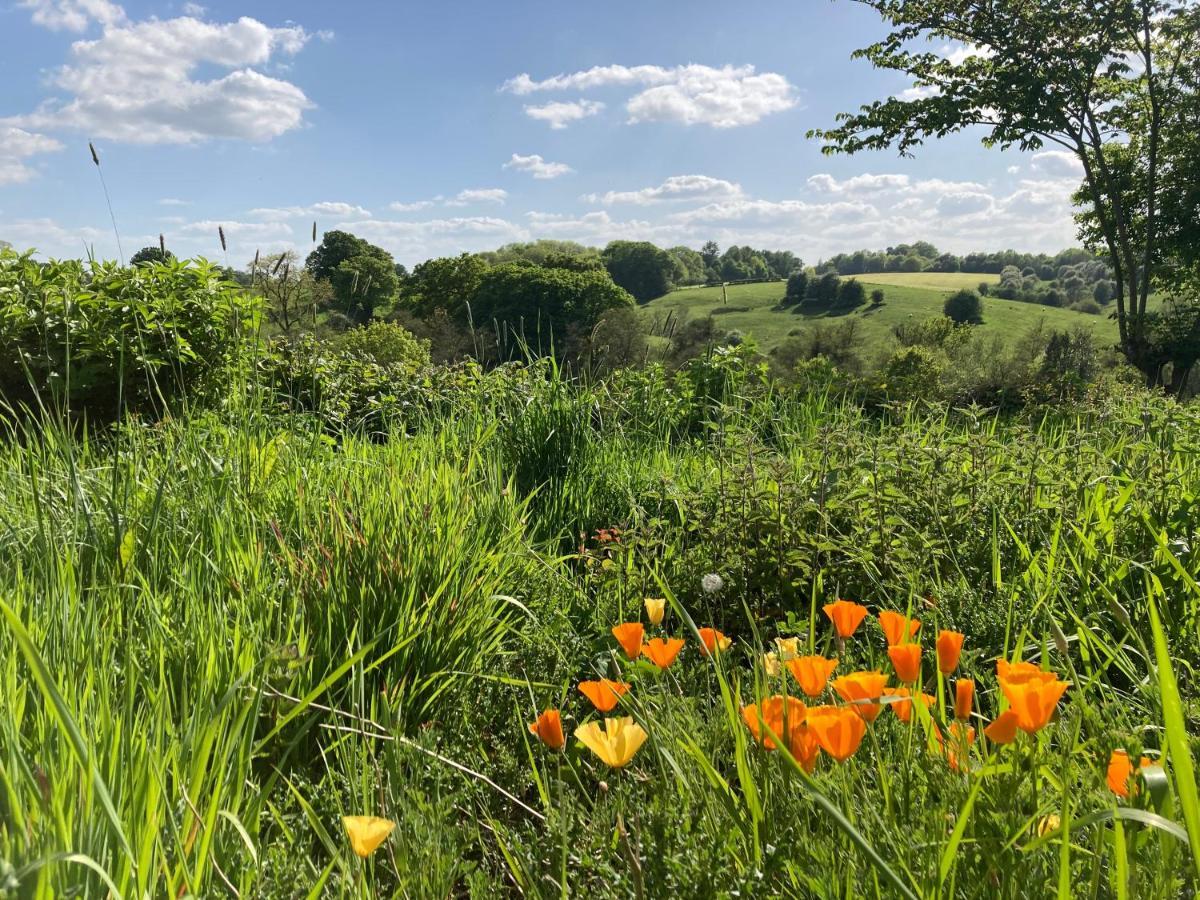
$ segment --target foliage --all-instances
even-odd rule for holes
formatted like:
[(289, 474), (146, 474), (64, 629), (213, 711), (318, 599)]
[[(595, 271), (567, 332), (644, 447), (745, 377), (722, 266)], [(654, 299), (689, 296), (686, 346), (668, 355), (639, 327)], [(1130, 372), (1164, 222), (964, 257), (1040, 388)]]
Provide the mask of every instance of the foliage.
[(470, 304), (490, 264), (479, 256), (465, 253), (455, 257), (432, 259), (416, 266), (401, 287), (401, 301), (419, 315), (427, 316), (439, 308), (445, 310), (450, 317), (461, 322), (467, 322), (471, 315)]
[(611, 279), (638, 301), (644, 301), (667, 294), (674, 286), (673, 279), (676, 273), (676, 259), (651, 243), (619, 240), (610, 242), (601, 254)]
[(376, 309), (394, 300), (397, 292), (398, 278), (391, 258), (371, 253), (362, 253), (344, 260), (339, 264), (331, 279), (336, 302), (351, 320), (360, 325), (367, 324), (373, 317)]
[(978, 294), (970, 290), (961, 290), (947, 297), (943, 309), (944, 315), (958, 324), (978, 325), (983, 323), (983, 302)]
[(429, 345), (414, 338), (412, 334), (398, 324), (378, 321), (363, 327), (354, 328), (340, 335), (333, 343), (336, 349), (361, 356), (383, 366), (398, 366), (415, 371), (422, 369), (430, 365)]
[(129, 261), (129, 266), (136, 266), (149, 263), (161, 263), (168, 262), (174, 259), (174, 254), (162, 247), (155, 245), (142, 247), (132, 255)]
[(311, 272), (297, 265), (297, 257), (293, 251), (262, 257), (254, 271), (253, 285), (264, 299), (265, 312), (271, 323), (285, 335), (289, 335), (301, 326), (315, 322), (318, 310), (329, 304), (333, 297), (332, 288), (329, 282), (315, 278)]

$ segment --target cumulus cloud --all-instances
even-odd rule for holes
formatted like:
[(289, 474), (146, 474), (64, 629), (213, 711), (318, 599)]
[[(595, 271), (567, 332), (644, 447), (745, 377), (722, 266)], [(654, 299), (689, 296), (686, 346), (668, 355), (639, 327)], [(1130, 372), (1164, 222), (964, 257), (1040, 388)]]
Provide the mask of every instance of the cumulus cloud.
[(507, 190), (499, 188), (487, 188), (485, 189), (465, 189), (459, 192), (453, 199), (445, 201), (445, 206), (465, 206), (473, 204), (491, 203), (503, 205), (508, 196)]
[(122, 24), (126, 19), (126, 15), (122, 7), (107, 0), (19, 0), (17, 6), (31, 10), (32, 21), (36, 24), (54, 30), (85, 31), (93, 21), (104, 26)]
[(1054, 178), (1070, 178), (1079, 179), (1083, 177), (1083, 164), (1074, 153), (1066, 150), (1047, 150), (1033, 154), (1030, 164), (1033, 170), (1043, 175)]
[(433, 200), (423, 200), (411, 202), (405, 202), (395, 201), (387, 205), (388, 209), (395, 212), (411, 212), (425, 209), (434, 205), (442, 198), (436, 198)]
[(647, 205), (667, 201), (712, 200), (739, 197), (744, 193), (740, 185), (729, 181), (702, 175), (682, 175), (669, 177), (660, 185), (632, 191), (610, 191), (603, 194), (589, 194), (583, 198), (589, 202), (607, 205), (622, 204)]
[(32, 179), (38, 172), (25, 162), (31, 157), (40, 154), (62, 150), (62, 143), (45, 135), (31, 132), (16, 127), (0, 125), (0, 185), (20, 183)]
[[(50, 75), (50, 85), (68, 95), (47, 100), (34, 112), (7, 120), (10, 125), (43, 129), (69, 128), (104, 138), (142, 144), (195, 142), (216, 137), (264, 142), (300, 126), (304, 112), (313, 105), (295, 84), (267, 75), (255, 68), (300, 51), (311, 36), (300, 26), (271, 27), (247, 16), (228, 24), (212, 24), (188, 16), (166, 20), (153, 19), (139, 23), (107, 22), (100, 38), (73, 43), (69, 62)], [(101, 5), (95, 0), (75, 0), (37, 5), (59, 9)], [(209, 70), (225, 70), (225, 74), (205, 79), (196, 75)]]
[(940, 215), (953, 218), (980, 213), (989, 212), (994, 208), (995, 203), (994, 199), (990, 194), (966, 191), (945, 193), (937, 198), (936, 205), (937, 211)]
[(331, 201), (322, 201), (306, 206), (298, 206), (267, 208), (256, 208), (249, 211), (248, 215), (253, 218), (268, 221), (282, 221), (301, 218), (306, 219), (322, 217), (356, 217), (369, 218), (372, 214), (363, 207), (345, 202)]
[(814, 192), (832, 194), (847, 194), (906, 189), (910, 184), (909, 176), (901, 174), (863, 174), (840, 181), (828, 173), (821, 173), (808, 177), (806, 184)]
[(550, 125), (551, 129), (560, 130), (567, 128), (569, 124), (598, 114), (605, 107), (602, 102), (586, 100), (568, 102), (552, 102), (541, 105), (524, 105), (524, 111), (527, 116), (536, 120), (546, 122)]
[[(752, 124), (769, 115), (794, 107), (797, 103), (796, 91), (785, 77), (776, 73), (758, 73), (753, 65), (715, 67), (695, 64), (672, 67), (646, 65), (630, 67), (618, 65), (602, 66), (536, 81), (526, 72), (506, 81), (501, 89), (520, 96), (543, 92), (621, 87), (642, 88), (625, 102), (629, 123), (664, 121), (688, 125), (703, 124), (718, 128), (730, 128)], [(526, 114), (533, 115), (532, 110), (572, 104), (549, 104), (545, 107), (526, 107)], [(551, 127), (566, 127), (564, 122)]]
[(553, 179), (574, 172), (572, 168), (563, 163), (545, 161), (542, 156), (536, 154), (525, 156), (513, 153), (509, 161), (503, 164), (502, 168), (524, 172), (532, 175), (534, 179), (544, 180)]

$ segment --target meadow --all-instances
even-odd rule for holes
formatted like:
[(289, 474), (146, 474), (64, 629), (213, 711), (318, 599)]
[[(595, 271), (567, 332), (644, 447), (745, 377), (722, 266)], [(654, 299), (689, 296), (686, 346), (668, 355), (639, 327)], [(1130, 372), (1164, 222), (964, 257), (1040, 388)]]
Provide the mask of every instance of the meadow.
[[(856, 276), (868, 293), (877, 288), (884, 290), (885, 302), (880, 306), (865, 305), (849, 311), (779, 305), (786, 289), (783, 282), (728, 285), (723, 295), (721, 287), (684, 288), (643, 304), (644, 316), (660, 325), (675, 317), (690, 319), (715, 316), (721, 329), (736, 330), (754, 338), (766, 353), (776, 348), (789, 338), (821, 324), (834, 325), (853, 320), (859, 330), (855, 340), (865, 358), (881, 355), (890, 345), (894, 328), (942, 316), (946, 296), (957, 289), (976, 289), (981, 283), (998, 281), (997, 275), (923, 272), (919, 273), (881, 273)], [(1107, 314), (1093, 315), (1066, 309), (992, 297), (984, 298), (984, 323), (976, 328), (982, 337), (1000, 336), (1011, 343), (1035, 329), (1066, 331), (1082, 328), (1093, 334), (1101, 345), (1116, 343), (1117, 326)]]
[[(544, 363), (423, 374), (412, 381), (401, 411), (379, 428), (332, 432), (315, 417), (282, 410), (265, 382), (242, 373), (216, 401), (85, 433), (53, 421), (12, 418), (0, 456), (0, 894), (15, 897), (404, 896), (1174, 897), (1197, 886), (1200, 814), (1194, 775), (1200, 599), (1200, 410), (1133, 389), (1010, 415), (913, 403), (868, 409), (830, 386), (781, 387), (736, 354), (716, 353), (672, 374), (657, 366), (583, 383)], [(1009, 735), (990, 726), (1026, 715), (1021, 684), (997, 679), (997, 660), (1063, 693)], [(825, 608), (839, 598), (865, 605), (863, 620), (842, 636)], [(802, 688), (800, 656), (838, 659), (831, 681)], [(882, 611), (921, 621), (915, 634), (897, 636)], [(1149, 764), (1132, 775), (1109, 770), (1122, 751)], [(949, 663), (939, 633), (963, 635), (961, 657)], [(607, 716), (578, 687), (604, 678), (626, 687), (591, 689)], [(608, 720), (614, 742), (583, 726)], [(898, 679), (916, 644), (919, 670)]]

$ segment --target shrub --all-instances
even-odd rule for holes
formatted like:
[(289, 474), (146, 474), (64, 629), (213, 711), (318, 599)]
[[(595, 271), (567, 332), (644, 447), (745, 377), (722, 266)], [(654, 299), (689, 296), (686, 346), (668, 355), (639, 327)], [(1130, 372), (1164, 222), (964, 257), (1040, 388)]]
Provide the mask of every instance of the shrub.
[(809, 279), (807, 274), (802, 270), (789, 275), (784, 300), (784, 305), (793, 305), (803, 302), (808, 293)]
[(1078, 312), (1088, 314), (1097, 315), (1102, 312), (1101, 304), (1093, 300), (1084, 299), (1074, 304), (1071, 308)]
[(944, 315), (959, 324), (983, 324), (983, 305), (982, 300), (976, 292), (964, 289), (950, 295), (945, 302), (943, 309)]
[(871, 291), (870, 297), (872, 306), (875, 307), (883, 305), (885, 301), (885, 293), (881, 288), (876, 288)]
[(420, 341), (399, 324), (388, 322), (374, 322), (369, 325), (355, 328), (345, 332), (334, 341), (334, 347), (343, 351), (359, 355), (380, 365), (397, 366), (415, 371), (430, 364), (429, 341)]
[(176, 400), (200, 395), (225, 380), (245, 336), (253, 332), (260, 303), (226, 280), (208, 262), (147, 262), (127, 268), (111, 262), (86, 264), (76, 261), (36, 262), (31, 255), (2, 250), (0, 254), (0, 400), (11, 406), (42, 406), (99, 421), (111, 420), (122, 410), (161, 413)]
[(850, 309), (863, 305), (866, 301), (866, 291), (862, 284), (855, 279), (851, 278), (841, 284), (838, 293), (837, 305), (841, 308)]
[(883, 387), (888, 396), (904, 400), (925, 399), (936, 399), (939, 395), (940, 381), (944, 367), (944, 357), (936, 351), (925, 347), (913, 346), (900, 349), (888, 360), (883, 369)]

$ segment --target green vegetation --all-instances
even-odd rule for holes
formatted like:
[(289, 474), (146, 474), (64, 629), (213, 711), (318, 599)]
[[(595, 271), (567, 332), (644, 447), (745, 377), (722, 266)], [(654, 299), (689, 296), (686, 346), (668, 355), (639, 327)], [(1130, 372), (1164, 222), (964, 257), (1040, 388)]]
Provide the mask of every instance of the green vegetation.
[(982, 284), (999, 284), (999, 276), (986, 273), (948, 272), (892, 273), (880, 272), (854, 276), (865, 282), (873, 285), (905, 287), (950, 292), (962, 289), (973, 289)]

